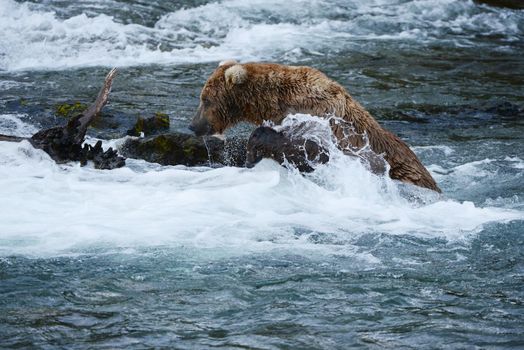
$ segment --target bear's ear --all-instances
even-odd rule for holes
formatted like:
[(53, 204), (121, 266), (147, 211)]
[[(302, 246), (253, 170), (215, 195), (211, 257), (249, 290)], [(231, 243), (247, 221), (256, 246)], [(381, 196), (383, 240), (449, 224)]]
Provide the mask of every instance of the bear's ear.
[(228, 60), (221, 61), (218, 66), (221, 67), (221, 66), (230, 65), (234, 65), (239, 63), (236, 60), (232, 59), (228, 59)]
[(228, 86), (241, 84), (245, 82), (247, 79), (247, 72), (245, 68), (241, 65), (240, 64), (236, 64), (226, 69), (224, 73), (226, 84)]

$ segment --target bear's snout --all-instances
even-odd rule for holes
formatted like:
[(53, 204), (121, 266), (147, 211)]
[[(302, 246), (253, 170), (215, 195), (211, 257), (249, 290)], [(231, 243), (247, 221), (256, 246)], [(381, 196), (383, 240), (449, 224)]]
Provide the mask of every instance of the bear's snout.
[(189, 129), (194, 132), (196, 136), (200, 136), (209, 135), (213, 133), (213, 131), (211, 125), (208, 121), (203, 115), (203, 114), (200, 107), (196, 113), (191, 122), (189, 126)]

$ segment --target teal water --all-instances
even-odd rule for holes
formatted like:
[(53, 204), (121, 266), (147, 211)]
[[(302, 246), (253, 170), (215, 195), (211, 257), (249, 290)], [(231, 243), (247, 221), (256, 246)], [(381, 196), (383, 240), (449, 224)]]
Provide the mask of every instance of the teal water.
[[(203, 348), (293, 349), (402, 348), (524, 348), (524, 184), (524, 85), (524, 12), (470, 2), (407, 0), (393, 3), (385, 1), (189, 1), (173, 3), (161, 1), (65, 1), (21, 2), (0, 0), (0, 102), (0, 133), (23, 135), (64, 122), (54, 112), (57, 103), (76, 101), (90, 103), (110, 66), (120, 67), (105, 118), (90, 134), (116, 144), (138, 115), (168, 112), (173, 130), (184, 131), (197, 106), (200, 87), (221, 59), (234, 58), (241, 61), (266, 60), (315, 66), (337, 80), (385, 126), (408, 142), (433, 174), (445, 196), (413, 204), (399, 194), (403, 187), (366, 173), (353, 163), (338, 163), (305, 177), (265, 161), (253, 169), (164, 167), (129, 159), (128, 168), (106, 172), (71, 164), (59, 166), (27, 145), (0, 144), (0, 348)], [(248, 133), (251, 127), (242, 125), (231, 133)]]

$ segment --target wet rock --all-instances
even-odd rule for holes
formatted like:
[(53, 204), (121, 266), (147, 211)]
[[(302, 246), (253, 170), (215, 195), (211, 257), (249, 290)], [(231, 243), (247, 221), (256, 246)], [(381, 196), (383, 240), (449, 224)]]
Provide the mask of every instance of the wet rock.
[(147, 118), (138, 117), (137, 121), (133, 127), (127, 131), (127, 135), (134, 136), (139, 136), (143, 133), (144, 136), (149, 136), (163, 132), (169, 130), (170, 124), (170, 120), (168, 115), (164, 113), (157, 112), (153, 117)]
[(315, 163), (327, 163), (329, 160), (329, 152), (317, 143), (310, 140), (300, 138), (298, 139), (292, 139), (283, 133), (268, 127), (263, 126), (255, 129), (248, 140), (247, 149), (247, 167), (252, 167), (257, 163), (264, 158), (270, 158), (282, 165), (287, 162), (302, 172), (313, 172)]
[(32, 100), (21, 97), (14, 100), (6, 101), (2, 109), (3, 113), (12, 114), (18, 114), (20, 119), (32, 124), (36, 124), (45, 127), (51, 127), (57, 125), (57, 123), (62, 121), (62, 118), (58, 118), (54, 113), (46, 109), (44, 104), (37, 100)]
[(234, 137), (224, 140), (214, 137), (197, 137), (193, 135), (182, 133), (173, 132), (145, 138), (128, 138), (119, 151), (126, 157), (140, 159), (165, 165), (206, 166), (211, 165), (244, 166), (246, 159), (246, 140)]
[[(311, 172), (315, 170), (316, 165), (327, 163), (330, 159), (330, 154), (328, 149), (318, 142), (298, 136), (291, 136), (281, 131), (277, 131), (270, 127), (262, 126), (254, 130), (249, 139), (247, 145), (247, 150), (246, 167), (252, 167), (257, 163), (264, 158), (272, 159), (284, 166), (288, 164), (296, 168), (301, 172)], [(354, 150), (341, 150), (345, 155), (357, 158), (373, 173), (379, 175), (385, 175), (388, 169), (387, 164), (383, 157), (375, 153), (369, 149), (358, 149)]]

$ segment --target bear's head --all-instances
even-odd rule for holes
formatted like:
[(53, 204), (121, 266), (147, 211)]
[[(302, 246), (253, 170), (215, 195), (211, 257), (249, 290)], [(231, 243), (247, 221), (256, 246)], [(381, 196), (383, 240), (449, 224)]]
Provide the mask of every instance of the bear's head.
[(246, 109), (242, 101), (246, 99), (242, 95), (242, 88), (246, 86), (247, 72), (243, 65), (239, 64), (235, 61), (226, 61), (221, 63), (208, 79), (203, 88), (200, 97), (200, 103), (197, 111), (189, 127), (197, 136), (217, 134), (222, 134), (227, 128), (232, 126), (239, 121), (243, 119), (250, 119), (246, 114)]
[(221, 134), (228, 128), (241, 121), (251, 122), (258, 125), (262, 124), (265, 119), (278, 124), (290, 113), (307, 113), (320, 116), (332, 114), (343, 115), (346, 107), (346, 93), (343, 87), (330, 79), (322, 73), (314, 68), (302, 66), (289, 66), (270, 63), (248, 63), (240, 64), (235, 61), (227, 61), (220, 64), (207, 80), (201, 92), (199, 108), (191, 123), (190, 128), (198, 136), (216, 134)]

